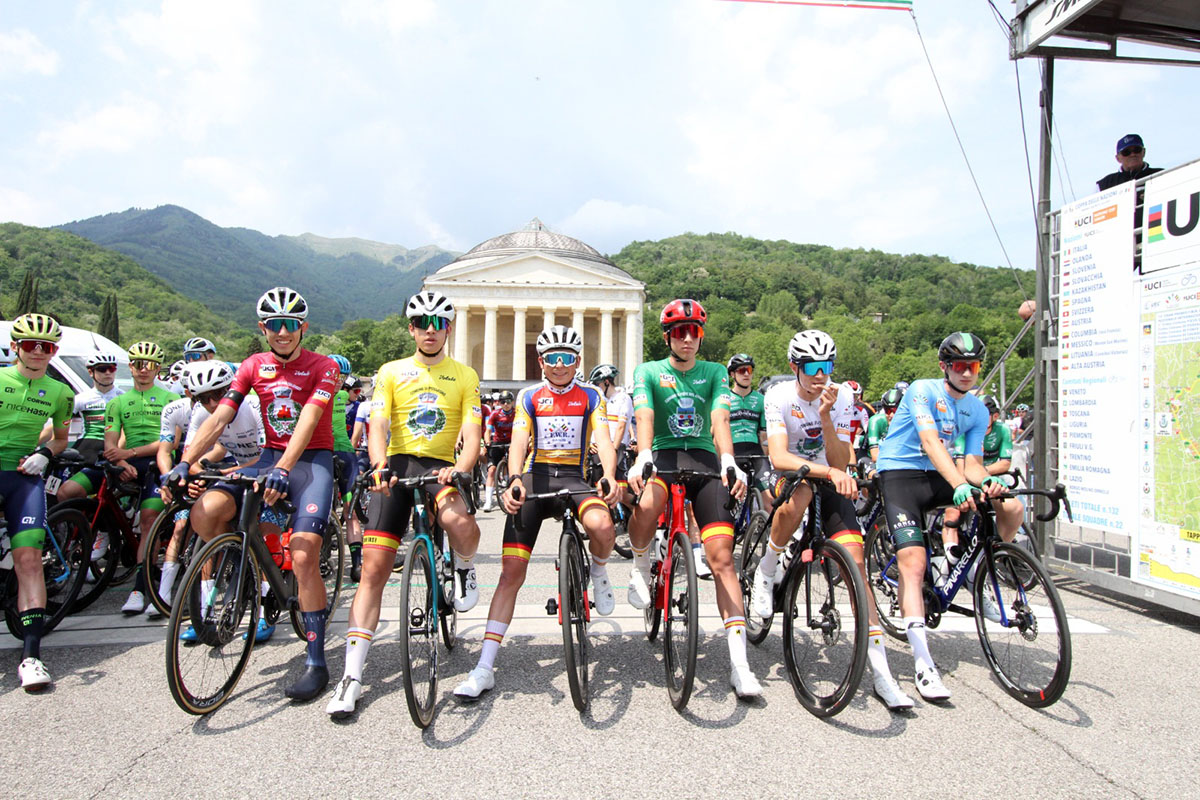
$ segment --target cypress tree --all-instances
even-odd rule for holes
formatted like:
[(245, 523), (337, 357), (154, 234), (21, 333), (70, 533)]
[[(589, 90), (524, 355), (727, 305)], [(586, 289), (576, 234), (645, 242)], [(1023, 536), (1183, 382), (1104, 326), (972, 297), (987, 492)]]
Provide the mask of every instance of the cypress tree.
[(17, 306), (15, 310), (15, 317), (28, 313), (36, 312), (37, 300), (36, 285), (37, 287), (37, 280), (32, 270), (27, 270), (17, 299)]

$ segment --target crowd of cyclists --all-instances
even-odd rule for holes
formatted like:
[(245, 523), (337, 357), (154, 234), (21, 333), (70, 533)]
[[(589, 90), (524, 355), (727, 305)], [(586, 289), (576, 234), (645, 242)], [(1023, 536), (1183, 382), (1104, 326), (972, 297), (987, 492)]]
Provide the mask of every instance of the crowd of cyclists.
[[(422, 493), (424, 505), (448, 538), (454, 569), (454, 608), (466, 612), (478, 603), (479, 526), (454, 477), (475, 472), (484, 485), (482, 511), (505, 513), (501, 569), (490, 604), (479, 660), (453, 694), (473, 699), (496, 686), (496, 663), (543, 521), (556, 514), (554, 503), (525, 497), (566, 490), (591, 552), (588, 578), (596, 613), (612, 615), (617, 601), (609, 570), (617, 534), (613, 511), (623, 505), (631, 559), (625, 600), (638, 610), (652, 603), (651, 548), (675, 475), (684, 475), (697, 566), (712, 578), (729, 651), (730, 683), (738, 698), (758, 697), (763, 687), (747, 661), (746, 613), (769, 619), (779, 560), (808, 509), (819, 508), (826, 536), (847, 548), (866, 580), (863, 534), (858, 518), (859, 478), (876, 473), (897, 560), (903, 625), (914, 662), (915, 690), (928, 701), (949, 699), (927, 642), (922, 584), (926, 568), (925, 513), (945, 505), (945, 554), (958, 558), (958, 522), (982, 498), (996, 499), (999, 535), (1011, 542), (1025, 510), (1016, 499), (1001, 500), (1013, 439), (994, 398), (974, 394), (987, 348), (970, 332), (954, 332), (938, 346), (938, 375), (888, 389), (873, 407), (854, 380), (836, 381), (838, 344), (823, 330), (798, 331), (787, 346), (791, 375), (758, 392), (753, 355), (737, 353), (724, 365), (701, 358), (707, 314), (695, 299), (673, 299), (659, 314), (668, 357), (636, 366), (631, 387), (622, 386), (615, 365), (597, 364), (584, 376), (582, 331), (558, 324), (541, 332), (535, 344), (542, 380), (520, 390), (481, 395), (477, 372), (446, 354), (456, 312), (449, 297), (422, 290), (404, 308), (415, 352), (379, 368), (368, 400), (346, 357), (321, 355), (303, 347), (310, 307), (292, 288), (274, 287), (260, 297), (255, 308), (267, 350), (231, 365), (203, 337), (188, 340), (181, 359), (163, 371), (166, 354), (156, 342), (136, 342), (128, 351), (134, 385), (123, 393), (115, 386), (116, 356), (97, 352), (86, 364), (94, 388), (78, 395), (45, 373), (62, 335), (57, 321), (40, 313), (20, 316), (10, 330), (16, 362), (0, 371), (0, 491), (18, 584), (17, 608), (24, 643), (18, 678), (27, 692), (43, 689), (52, 682), (40, 650), (47, 600), (41, 558), (48, 504), (92, 495), (108, 466), (137, 486), (137, 520), (143, 533), (180, 492), (192, 501), (168, 523), (208, 542), (238, 519), (246, 485), (194, 477), (211, 470), (257, 477), (264, 489), (261, 528), (268, 543), (287, 533), (305, 635), (305, 670), (284, 692), (295, 701), (310, 701), (328, 690), (326, 588), (319, 565), (322, 541), (335, 506), (347, 508), (361, 472), (373, 495), (365, 521), (344, 515), (354, 593), (346, 635), (344, 670), (325, 708), (335, 719), (352, 715), (362, 692), (366, 660), (379, 622), (382, 597), (412, 516), (413, 492), (390, 491), (398, 479), (435, 474), (436, 487)], [(734, 558), (735, 523), (730, 504), (755, 490), (769, 513), (783, 473), (803, 468), (812, 480), (786, 495), (770, 518), (770, 537), (745, 598)], [(908, 709), (914, 702), (891, 674), (877, 611), (870, 606), (868, 659), (874, 692), (890, 710)], [(178, 548), (168, 548), (157, 587), (148, 586), (141, 568), (121, 612), (158, 616), (148, 593), (168, 598), (179, 575)], [(90, 462), (48, 497), (43, 479), (51, 459), (72, 445)], [(108, 532), (97, 530), (91, 559), (102, 559), (109, 545)], [(275, 627), (260, 617), (255, 641), (270, 639)], [(82, 420), (83, 434), (69, 442), (71, 417)]]

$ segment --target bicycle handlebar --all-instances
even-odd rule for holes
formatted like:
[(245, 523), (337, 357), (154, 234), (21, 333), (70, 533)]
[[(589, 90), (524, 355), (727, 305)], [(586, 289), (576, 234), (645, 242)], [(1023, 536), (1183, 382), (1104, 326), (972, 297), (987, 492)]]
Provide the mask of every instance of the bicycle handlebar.
[[(379, 469), (367, 471), (358, 477), (357, 484), (368, 487), (373, 483), (375, 476), (379, 477), (381, 483), (387, 483), (394, 479), (395, 483), (389, 485), (406, 489), (417, 488), (440, 483), (436, 473), (419, 476), (402, 478), (393, 476), (390, 468), (384, 467)], [(451, 477), (451, 484), (463, 498), (468, 514), (475, 515), (477, 511), (472, 492), (472, 477), (468, 472), (454, 471)]]
[[(534, 494), (525, 494), (525, 501), (548, 499), (564, 499), (574, 496), (595, 495), (596, 489), (578, 490), (571, 490), (565, 488), (557, 491)], [(514, 499), (520, 500), (522, 493), (520, 486), (512, 486), (512, 482), (518, 478), (514, 476), (509, 479), (506, 489), (510, 487)], [(601, 486), (600, 490), (601, 494), (606, 495), (612, 490), (607, 478), (601, 478), (599, 482)]]

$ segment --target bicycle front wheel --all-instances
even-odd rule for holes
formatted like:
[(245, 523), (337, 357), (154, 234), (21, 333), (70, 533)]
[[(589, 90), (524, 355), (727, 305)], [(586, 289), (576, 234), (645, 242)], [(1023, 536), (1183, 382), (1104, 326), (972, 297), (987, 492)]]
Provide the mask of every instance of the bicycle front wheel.
[[(97, 504), (94, 499), (80, 498), (63, 502), (54, 506), (54, 512), (70, 508), (80, 511), (92, 526), (93, 542), (93, 550), (85, 566), (86, 572), (82, 589), (72, 604), (69, 613), (80, 613), (100, 597), (112, 582), (115, 574), (123, 539), (116, 521), (108, 512), (97, 514)], [(96, 553), (94, 549), (96, 537), (103, 537), (106, 542), (103, 553)]]
[(587, 570), (584, 564), (582, 552), (572, 536), (565, 534), (561, 536), (558, 561), (559, 611), (563, 640), (565, 661), (571, 695), (576, 709), (581, 712), (585, 712), (589, 701), (588, 684), (588, 670), (589, 648), (587, 632), (589, 610), (586, 589)]
[(867, 587), (878, 614), (883, 629), (890, 635), (900, 640), (907, 641), (899, 600), (899, 569), (895, 551), (888, 528), (881, 517), (866, 536), (864, 546), (867, 575)]
[[(246, 667), (254, 644), (259, 608), (260, 569), (252, 551), (244, 553), (244, 534), (234, 532), (219, 535), (201, 548), (185, 572), (167, 626), (166, 667), (168, 683), (172, 696), (181, 709), (195, 715), (211, 713), (227, 701)], [(185, 642), (179, 637), (194, 626), (195, 638)]]
[(663, 630), (664, 640), (664, 661), (669, 696), (674, 707), (680, 711), (687, 705), (693, 687), (698, 643), (698, 595), (697, 578), (690, 540), (684, 532), (677, 532), (674, 536), (669, 563), (669, 572), (666, 579), (666, 610)]
[[(172, 606), (172, 596), (177, 583), (168, 590), (168, 594), (164, 596), (159, 593), (163, 566), (167, 563), (166, 556), (175, 532), (175, 513), (164, 512), (157, 517), (150, 531), (146, 554), (142, 567), (149, 600), (161, 614), (169, 614)], [(177, 573), (186, 570), (190, 556), (195, 548), (195, 542), (198, 538), (190, 527), (190, 523), (185, 523), (179, 535), (176, 553)]]
[(868, 642), (868, 620), (866, 591), (859, 568), (843, 545), (827, 539), (816, 557), (809, 563), (796, 564), (790, 571), (784, 593), (783, 626), (785, 664), (799, 702), (811, 713), (819, 717), (830, 717), (842, 711), (851, 701), (859, 685), (866, 662)]
[[(43, 634), (49, 633), (70, 612), (84, 584), (90, 558), (93, 539), (88, 519), (78, 509), (54, 507), (47, 515), (46, 525), (49, 532), (44, 541), (41, 557), (46, 594)], [(9, 572), (8, 585), (5, 592), (4, 615), (9, 632), (17, 639), (23, 639), (24, 633), (20, 624), (20, 615), (17, 609), (17, 595), (18, 585), (15, 572)]]
[(438, 676), (437, 627), (435, 597), (439, 585), (426, 542), (423, 538), (415, 538), (402, 574), (399, 627), (405, 697), (412, 720), (420, 728), (426, 728), (432, 722)]
[(996, 544), (994, 548), (994, 573), (983, 556), (975, 580), (974, 595), (976, 627), (986, 660), (1006, 692), (1027, 706), (1038, 708), (1049, 706), (1061, 697), (1068, 683), (1072, 664), (1072, 650), (1067, 618), (1061, 599), (1045, 568), (1023, 548), (1010, 544)]
[(751, 594), (754, 574), (766, 548), (770, 533), (767, 513), (757, 509), (752, 514), (742, 534), (735, 565), (737, 569), (742, 592), (747, 639), (756, 646), (764, 641), (769, 632), (772, 622), (772, 617), (762, 618), (756, 615), (751, 608)]

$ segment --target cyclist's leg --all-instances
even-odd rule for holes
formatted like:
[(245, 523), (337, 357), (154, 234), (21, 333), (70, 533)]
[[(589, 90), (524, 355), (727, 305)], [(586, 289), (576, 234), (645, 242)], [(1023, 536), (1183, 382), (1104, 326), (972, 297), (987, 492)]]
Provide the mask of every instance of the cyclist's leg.
[(312, 699), (325, 689), (328, 679), (324, 648), (327, 617), (326, 606), (327, 600), (324, 581), (320, 573), (320, 552), (332, 502), (333, 478), (332, 452), (325, 450), (305, 451), (290, 472), (289, 498), (298, 510), (293, 516), (293, 531), (290, 541), (293, 571), (297, 584), (299, 605), (307, 639), (306, 658), (306, 672), (285, 692), (289, 698), (302, 701)]
[(804, 513), (811, 501), (812, 493), (810, 485), (803, 481), (793, 492), (787, 502), (777, 508), (771, 524), (771, 531), (767, 549), (760, 563), (760, 567), (766, 575), (773, 576), (780, 556), (788, 546), (788, 542), (802, 522)]
[(961, 554), (959, 530), (962, 519), (962, 514), (956, 507), (950, 506), (943, 511), (941, 537), (947, 558), (951, 563), (956, 563)]
[[(42, 559), (42, 550), (47, 532), (44, 484), (39, 477), (25, 475), (14, 470), (3, 474), (1, 484), (4, 497), (3, 505), (6, 519), (10, 521), (11, 553), (14, 571), (18, 579), (17, 610), (24, 639), (22, 662), (19, 670), (22, 684), (29, 692), (46, 687), (51, 681), (40, 660), (40, 643), (43, 634), (47, 597)], [(27, 662), (27, 658), (36, 660), (36, 665)]]
[(1015, 498), (996, 501), (993, 505), (996, 512), (996, 526), (998, 534), (1006, 542), (1012, 542), (1022, 522), (1025, 510), (1022, 500)]
[[(480, 530), (475, 516), (468, 513), (466, 503), (454, 486), (438, 486), (434, 499), (438, 522), (449, 541), (455, 573), (454, 600), (456, 610), (463, 612), (471, 610), (478, 603), (478, 584), (474, 559), (477, 553), (480, 537)], [(422, 460), (430, 463), (430, 471), (448, 465), (427, 459)]]
[[(639, 502), (633, 508), (628, 524), (633, 559), (628, 588), (628, 602), (635, 608), (642, 609), (652, 601), (649, 588), (650, 576), (650, 545), (659, 519), (665, 509), (668, 497), (667, 485), (660, 479), (655, 477), (646, 482)], [(663, 461), (674, 461), (669, 458), (671, 451), (663, 451), (661, 457)]]
[[(589, 570), (597, 612), (604, 616), (611, 614), (615, 607), (615, 599), (607, 570), (608, 561), (614, 548), (615, 532), (611, 512), (599, 496), (576, 497), (573, 501), (576, 516), (588, 537), (591, 556)], [(590, 488), (581, 481), (571, 481), (570, 488), (574, 491)]]

